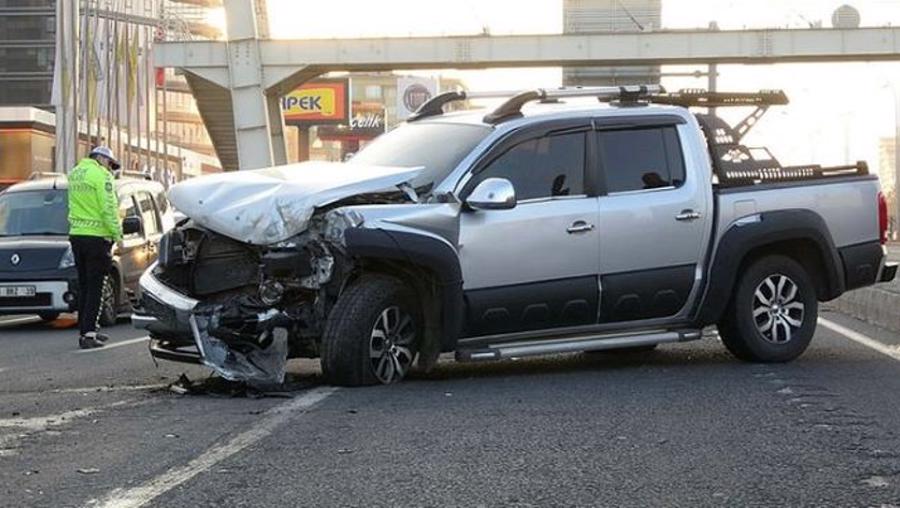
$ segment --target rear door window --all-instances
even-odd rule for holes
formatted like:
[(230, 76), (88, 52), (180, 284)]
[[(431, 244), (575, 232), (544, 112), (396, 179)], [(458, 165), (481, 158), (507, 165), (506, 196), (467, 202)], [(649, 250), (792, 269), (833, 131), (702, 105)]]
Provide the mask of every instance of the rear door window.
[[(130, 194), (126, 194), (119, 197), (119, 211), (120, 219), (123, 219), (127, 217), (139, 217), (138, 209), (133, 196)], [(132, 233), (124, 236), (123, 239), (127, 240), (140, 238), (140, 233)]]
[(152, 197), (147, 191), (140, 191), (137, 195), (141, 212), (142, 219), (146, 236), (151, 236), (160, 234), (162, 230), (159, 217)]
[(598, 132), (599, 158), (606, 182), (607, 191), (611, 193), (635, 191), (669, 187), (678, 187), (684, 183), (685, 175), (684, 164), (676, 128), (672, 126)]
[(164, 214), (168, 211), (169, 205), (164, 191), (159, 191), (156, 195), (156, 203), (158, 207), (160, 214)]

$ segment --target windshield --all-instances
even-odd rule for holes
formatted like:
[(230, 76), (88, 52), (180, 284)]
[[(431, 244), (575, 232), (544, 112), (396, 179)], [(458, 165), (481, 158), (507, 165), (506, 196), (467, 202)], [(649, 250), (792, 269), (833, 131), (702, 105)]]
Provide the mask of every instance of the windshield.
[(347, 163), (354, 164), (366, 164), (386, 166), (415, 167), (421, 166), (425, 169), (410, 182), (413, 187), (427, 192), (446, 177), (459, 163), (468, 154), (492, 131), (489, 127), (478, 125), (439, 123), (408, 123), (400, 126), (376, 139), (365, 147)]
[(68, 235), (67, 204), (67, 195), (65, 190), (41, 190), (36, 191), (6, 192), (0, 195), (0, 236), (51, 235)]

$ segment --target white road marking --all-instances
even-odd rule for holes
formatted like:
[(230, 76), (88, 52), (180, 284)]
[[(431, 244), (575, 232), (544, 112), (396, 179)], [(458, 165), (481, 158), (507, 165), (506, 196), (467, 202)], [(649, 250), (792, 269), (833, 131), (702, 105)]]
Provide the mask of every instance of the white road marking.
[(145, 342), (149, 340), (149, 336), (144, 336), (146, 337), (141, 337), (113, 343), (111, 342), (101, 348), (90, 349), (86, 349), (74, 351), (75, 354), (82, 354), (97, 353), (107, 351), (114, 348), (135, 344)]
[(211, 448), (185, 465), (171, 469), (165, 473), (135, 488), (113, 490), (105, 498), (90, 500), (86, 506), (108, 508), (137, 508), (149, 503), (161, 495), (182, 484), (226, 459), (253, 445), (269, 435), (277, 428), (288, 421), (298, 412), (306, 411), (335, 392), (338, 388), (330, 387), (321, 387), (310, 391), (302, 396), (268, 410), (260, 421), (254, 423), (252, 428), (238, 435), (223, 445)]
[(34, 322), (38, 322), (40, 319), (36, 316), (30, 316), (28, 317), (16, 318), (4, 319), (0, 320), (0, 326), (20, 324), (30, 323)]
[(0, 457), (16, 453), (11, 448), (12, 444), (25, 437), (30, 433), (45, 431), (52, 427), (59, 426), (78, 418), (83, 418), (104, 410), (120, 407), (133, 407), (146, 404), (151, 401), (120, 401), (115, 403), (94, 407), (84, 408), (51, 415), (37, 417), (0, 419), (0, 428), (9, 428), (17, 431), (13, 434), (0, 435)]
[(167, 388), (168, 384), (163, 383), (159, 384), (135, 385), (113, 386), (101, 386), (77, 388), (55, 389), (50, 392), (56, 394), (85, 393), (93, 393), (141, 391), (160, 389)]
[(894, 359), (900, 361), (900, 346), (890, 346), (877, 341), (865, 335), (823, 318), (819, 318), (818, 323), (848, 339), (870, 348)]

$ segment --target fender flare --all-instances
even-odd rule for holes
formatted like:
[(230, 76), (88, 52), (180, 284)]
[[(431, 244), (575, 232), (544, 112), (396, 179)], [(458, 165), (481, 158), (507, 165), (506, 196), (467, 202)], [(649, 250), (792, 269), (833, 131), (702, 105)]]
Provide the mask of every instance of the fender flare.
[(429, 236), (412, 233), (379, 229), (351, 228), (344, 231), (345, 249), (352, 256), (398, 261), (426, 268), (436, 274), (440, 284), (438, 290), (441, 306), (441, 336), (440, 341), (441, 351), (454, 351), (462, 328), (462, 320), (464, 305), (462, 285), (462, 273), (458, 256), (455, 250), (446, 242)]
[(747, 255), (754, 250), (769, 244), (792, 240), (810, 241), (815, 245), (824, 266), (826, 301), (835, 298), (845, 291), (845, 283), (841, 260), (825, 221), (816, 213), (802, 208), (759, 213), (757, 220), (738, 221), (731, 226), (720, 239), (706, 274), (708, 283), (694, 320), (701, 326), (717, 323), (725, 312), (740, 274), (738, 272)]

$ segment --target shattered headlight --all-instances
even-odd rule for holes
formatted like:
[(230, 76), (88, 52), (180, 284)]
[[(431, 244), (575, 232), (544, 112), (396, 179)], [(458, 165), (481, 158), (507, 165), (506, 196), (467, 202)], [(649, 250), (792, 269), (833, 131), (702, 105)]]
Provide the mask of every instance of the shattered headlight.
[(359, 213), (353, 210), (346, 210), (336, 209), (327, 213), (324, 218), (325, 225), (324, 236), (326, 240), (333, 243), (344, 244), (344, 232), (346, 229), (358, 227), (364, 222), (364, 217)]
[(63, 269), (69, 268), (75, 266), (75, 262), (74, 255), (71, 245), (67, 247), (67, 248), (60, 261), (58, 268)]

